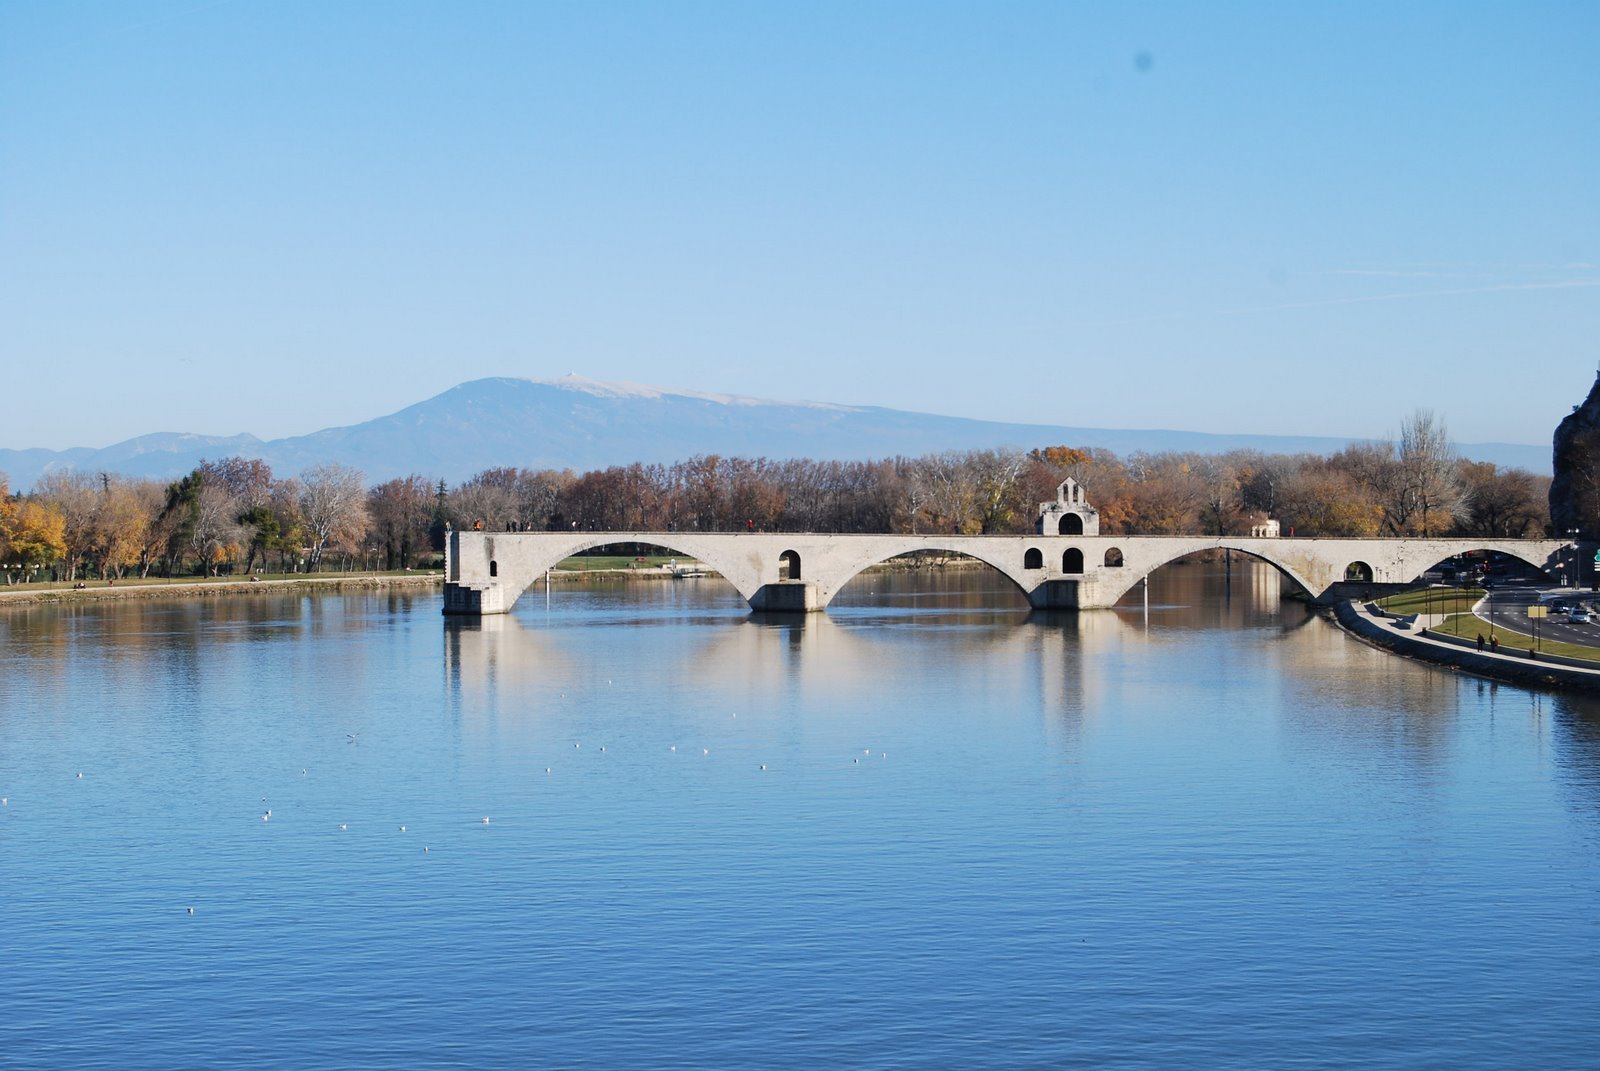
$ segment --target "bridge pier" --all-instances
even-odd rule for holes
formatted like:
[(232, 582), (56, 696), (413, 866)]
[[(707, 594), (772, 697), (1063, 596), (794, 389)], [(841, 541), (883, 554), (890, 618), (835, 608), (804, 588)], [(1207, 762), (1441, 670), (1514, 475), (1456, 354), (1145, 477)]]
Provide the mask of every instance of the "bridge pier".
[(1027, 592), (1030, 605), (1037, 610), (1072, 610), (1102, 608), (1114, 604), (1115, 599), (1106, 603), (1100, 599), (1099, 585), (1092, 578), (1055, 578), (1046, 580)]
[(497, 584), (484, 588), (477, 588), (448, 581), (444, 587), (444, 600), (443, 613), (448, 616), (479, 616), (506, 613), (510, 607), (506, 604), (504, 589)]
[(765, 612), (800, 613), (819, 612), (825, 609), (825, 601), (821, 596), (817, 584), (804, 581), (781, 581), (764, 585), (748, 600), (753, 610)]

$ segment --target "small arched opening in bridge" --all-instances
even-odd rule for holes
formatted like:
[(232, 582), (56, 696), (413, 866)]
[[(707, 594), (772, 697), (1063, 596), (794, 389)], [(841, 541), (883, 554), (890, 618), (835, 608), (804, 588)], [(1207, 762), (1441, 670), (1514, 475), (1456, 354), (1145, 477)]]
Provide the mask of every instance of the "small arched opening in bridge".
[(1081, 549), (1074, 547), (1066, 550), (1063, 555), (1062, 566), (1062, 573), (1075, 575), (1084, 573), (1084, 555)]
[(489, 576), (492, 578), (497, 578), (499, 574), (497, 560), (491, 560), (489, 563)]
[(802, 579), (801, 568), (801, 560), (799, 554), (792, 550), (786, 550), (779, 557), (779, 580), (797, 581)]
[(1042, 552), (1039, 548), (1031, 547), (1025, 551), (1023, 567), (1027, 570), (1035, 570), (1043, 568), (1043, 557)]
[(1374, 574), (1371, 565), (1363, 561), (1352, 561), (1345, 567), (1344, 578), (1345, 582), (1356, 582), (1369, 583), (1373, 581)]
[(1083, 535), (1083, 519), (1078, 513), (1064, 513), (1060, 521), (1058, 535)]
[(1112, 568), (1120, 568), (1124, 566), (1124, 559), (1122, 551), (1116, 547), (1112, 547), (1105, 552), (1104, 561), (1105, 567)]

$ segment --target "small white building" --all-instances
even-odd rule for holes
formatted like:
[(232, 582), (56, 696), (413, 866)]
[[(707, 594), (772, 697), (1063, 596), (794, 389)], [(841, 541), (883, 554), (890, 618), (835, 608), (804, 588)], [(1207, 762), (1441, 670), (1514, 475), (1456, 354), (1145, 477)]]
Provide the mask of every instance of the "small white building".
[(1042, 535), (1078, 535), (1099, 536), (1099, 523), (1098, 511), (1088, 503), (1083, 490), (1070, 476), (1058, 485), (1056, 501), (1041, 503), (1036, 531)]
[(1262, 514), (1257, 514), (1252, 517), (1252, 525), (1249, 533), (1252, 538), (1280, 538), (1280, 522)]

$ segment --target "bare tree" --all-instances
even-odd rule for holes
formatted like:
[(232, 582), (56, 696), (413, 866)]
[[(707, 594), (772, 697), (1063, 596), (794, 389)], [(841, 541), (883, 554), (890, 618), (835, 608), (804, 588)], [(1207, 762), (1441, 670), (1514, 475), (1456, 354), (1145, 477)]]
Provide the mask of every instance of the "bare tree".
[(491, 531), (506, 530), (518, 514), (518, 470), (511, 468), (493, 468), (479, 473), (456, 488), (450, 495), (450, 509), (458, 524), (465, 529), (479, 524)]
[(980, 527), (977, 476), (967, 454), (959, 451), (947, 451), (918, 458), (911, 463), (911, 477), (909, 484), (913, 531), (916, 531), (918, 515), (926, 522), (926, 526), (936, 531), (969, 534)]
[(72, 470), (60, 470), (46, 473), (35, 482), (33, 497), (54, 507), (64, 520), (63, 532), (64, 548), (62, 556), (67, 581), (76, 579), (80, 568), (84, 568), (84, 559), (96, 542), (96, 520), (100, 504), (101, 478)]
[(1459, 459), (1449, 439), (1447, 428), (1429, 409), (1417, 409), (1402, 424), (1398, 453), (1402, 493), (1408, 505), (1408, 513), (1419, 522), (1420, 532), (1424, 537), (1441, 530), (1447, 530), (1466, 515), (1468, 502)]
[(359, 541), (367, 527), (366, 495), (361, 471), (336, 463), (310, 467), (301, 474), (300, 506), (309, 543), (308, 569), (315, 570), (320, 566), (324, 551), (330, 545), (352, 545)]
[(429, 522), (434, 503), (432, 485), (425, 477), (414, 475), (389, 481), (369, 491), (368, 507), (373, 529), (372, 533), (382, 550), (386, 568), (409, 568), (418, 552), (427, 545)]

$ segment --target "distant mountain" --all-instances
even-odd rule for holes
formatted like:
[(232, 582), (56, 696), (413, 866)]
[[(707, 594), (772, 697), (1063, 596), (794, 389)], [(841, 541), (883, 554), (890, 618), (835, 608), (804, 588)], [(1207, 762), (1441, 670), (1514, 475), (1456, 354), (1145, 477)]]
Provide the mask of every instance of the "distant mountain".
[[(188, 473), (200, 459), (237, 455), (264, 459), (277, 475), (292, 475), (314, 464), (336, 461), (358, 468), (374, 483), (415, 472), (456, 483), (488, 467), (502, 466), (583, 470), (633, 462), (668, 462), (701, 454), (774, 458), (869, 459), (956, 449), (1066, 444), (1107, 448), (1122, 456), (1135, 452), (1259, 450), (1270, 453), (1332, 453), (1356, 439), (1218, 434), (1165, 430), (1119, 430), (992, 422), (871, 407), (766, 400), (596, 381), (573, 375), (552, 381), (500, 378), (473, 380), (392, 414), (356, 425), (265, 442), (253, 436), (146, 435), (102, 449), (0, 450), (0, 470), (9, 474), (14, 488), (27, 488), (46, 471), (62, 468), (169, 479)], [(1485, 443), (1457, 445), (1466, 457), (1548, 474), (1552, 458), (1549, 446)]]

